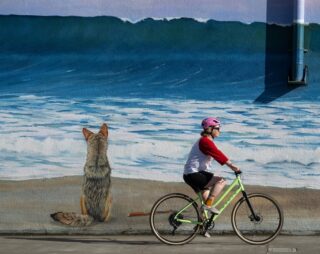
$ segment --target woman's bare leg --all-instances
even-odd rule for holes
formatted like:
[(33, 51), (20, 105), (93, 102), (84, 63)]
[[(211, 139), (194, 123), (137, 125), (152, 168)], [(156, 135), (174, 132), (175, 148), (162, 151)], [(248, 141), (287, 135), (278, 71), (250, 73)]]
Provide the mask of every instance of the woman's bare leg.
[(212, 187), (211, 188), (209, 192), (209, 190), (204, 191), (203, 194), (202, 193), (204, 199), (207, 206), (212, 206), (216, 197), (218, 196), (226, 184), (226, 182), (222, 177), (214, 176), (205, 187), (208, 188)]
[(211, 189), (207, 189), (203, 191), (202, 194), (203, 201), (204, 201), (205, 203), (208, 198), (210, 194)]

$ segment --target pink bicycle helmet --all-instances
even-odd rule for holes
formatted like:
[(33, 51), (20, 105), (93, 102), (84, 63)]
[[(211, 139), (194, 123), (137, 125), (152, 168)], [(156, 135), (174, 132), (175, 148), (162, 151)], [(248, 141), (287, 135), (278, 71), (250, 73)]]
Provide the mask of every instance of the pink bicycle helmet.
[(216, 118), (212, 117), (207, 117), (209, 118), (205, 118), (202, 122), (202, 125), (203, 129), (206, 129), (210, 127), (217, 127), (221, 125), (220, 121)]

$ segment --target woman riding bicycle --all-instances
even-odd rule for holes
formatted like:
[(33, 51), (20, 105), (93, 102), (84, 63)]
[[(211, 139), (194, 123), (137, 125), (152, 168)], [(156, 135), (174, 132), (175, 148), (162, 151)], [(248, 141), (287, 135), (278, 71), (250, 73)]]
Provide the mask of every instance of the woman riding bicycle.
[(202, 120), (202, 126), (203, 130), (201, 133), (201, 138), (197, 140), (195, 144), (193, 145), (184, 168), (183, 180), (197, 193), (201, 192), (205, 204), (202, 208), (218, 215), (221, 212), (213, 205), (215, 199), (223, 189), (226, 183), (225, 179), (219, 176), (215, 176), (208, 170), (210, 169), (212, 160), (214, 159), (222, 165), (226, 165), (235, 172), (240, 172), (240, 168), (233, 164), (223, 152), (218, 149), (213, 140), (220, 135), (221, 122), (216, 118), (210, 117)]
[[(195, 200), (187, 195), (180, 193), (171, 193), (164, 196), (157, 200), (153, 206), (150, 213), (150, 224), (152, 231), (158, 239), (164, 243), (172, 245), (181, 245), (190, 242), (197, 234), (200, 228), (200, 233), (205, 237), (210, 237), (209, 230), (213, 230), (217, 217), (220, 212), (215, 206), (221, 207), (222, 213), (240, 192), (242, 196), (235, 204), (231, 214), (231, 224), (236, 234), (245, 242), (256, 245), (269, 243), (278, 235), (282, 228), (283, 224), (283, 213), (281, 208), (277, 202), (270, 196), (260, 193), (253, 193), (247, 194), (241, 180), (239, 167), (231, 163), (227, 156), (216, 147), (213, 140), (220, 135), (220, 130), (221, 124), (219, 120), (210, 116), (202, 121), (203, 130), (200, 137), (193, 146), (191, 150), (187, 161), (185, 165), (183, 177), (186, 183), (192, 187), (195, 192), (200, 194)], [(216, 176), (209, 172), (210, 165), (214, 159), (222, 165), (226, 164), (235, 172), (236, 177), (232, 183), (219, 200), (214, 203), (215, 199), (223, 189), (226, 183), (222, 177)], [(200, 212), (199, 209), (199, 203), (201, 203)], [(210, 211), (211, 213), (203, 212)]]

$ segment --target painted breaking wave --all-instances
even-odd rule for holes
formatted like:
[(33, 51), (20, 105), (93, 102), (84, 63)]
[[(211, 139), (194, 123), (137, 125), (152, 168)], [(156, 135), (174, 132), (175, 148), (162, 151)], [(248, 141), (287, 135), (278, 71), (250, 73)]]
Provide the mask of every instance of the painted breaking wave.
[[(84, 52), (98, 51), (103, 54), (114, 53), (137, 53), (146, 52), (150, 53), (171, 52), (207, 52), (229, 51), (236, 52), (261, 52), (266, 50), (266, 32), (271, 30), (273, 35), (278, 41), (283, 41), (282, 50), (288, 50), (288, 44), (291, 40), (291, 27), (272, 24), (258, 23), (245, 24), (240, 22), (227, 22), (211, 20), (201, 21), (190, 18), (166, 19), (159, 20), (148, 18), (134, 23), (114, 17), (67, 17), (19, 16), (0, 16), (1, 29), (0, 34), (0, 48), (2, 52), (20, 52), (41, 53), (74, 52), (80, 50)], [(320, 46), (320, 26), (316, 24), (311, 24), (306, 27), (306, 34), (312, 33), (307, 42), (309, 50), (319, 52)], [(272, 47), (271, 43), (268, 48)]]

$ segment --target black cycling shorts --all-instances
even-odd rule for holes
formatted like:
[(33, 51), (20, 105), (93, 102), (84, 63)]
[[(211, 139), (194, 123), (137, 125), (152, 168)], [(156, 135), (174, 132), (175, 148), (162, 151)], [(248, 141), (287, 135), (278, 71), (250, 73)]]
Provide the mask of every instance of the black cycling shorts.
[(188, 174), (184, 174), (183, 177), (184, 181), (197, 193), (206, 189), (209, 189), (204, 187), (207, 185), (214, 175), (212, 173), (205, 171), (201, 171), (199, 172)]

